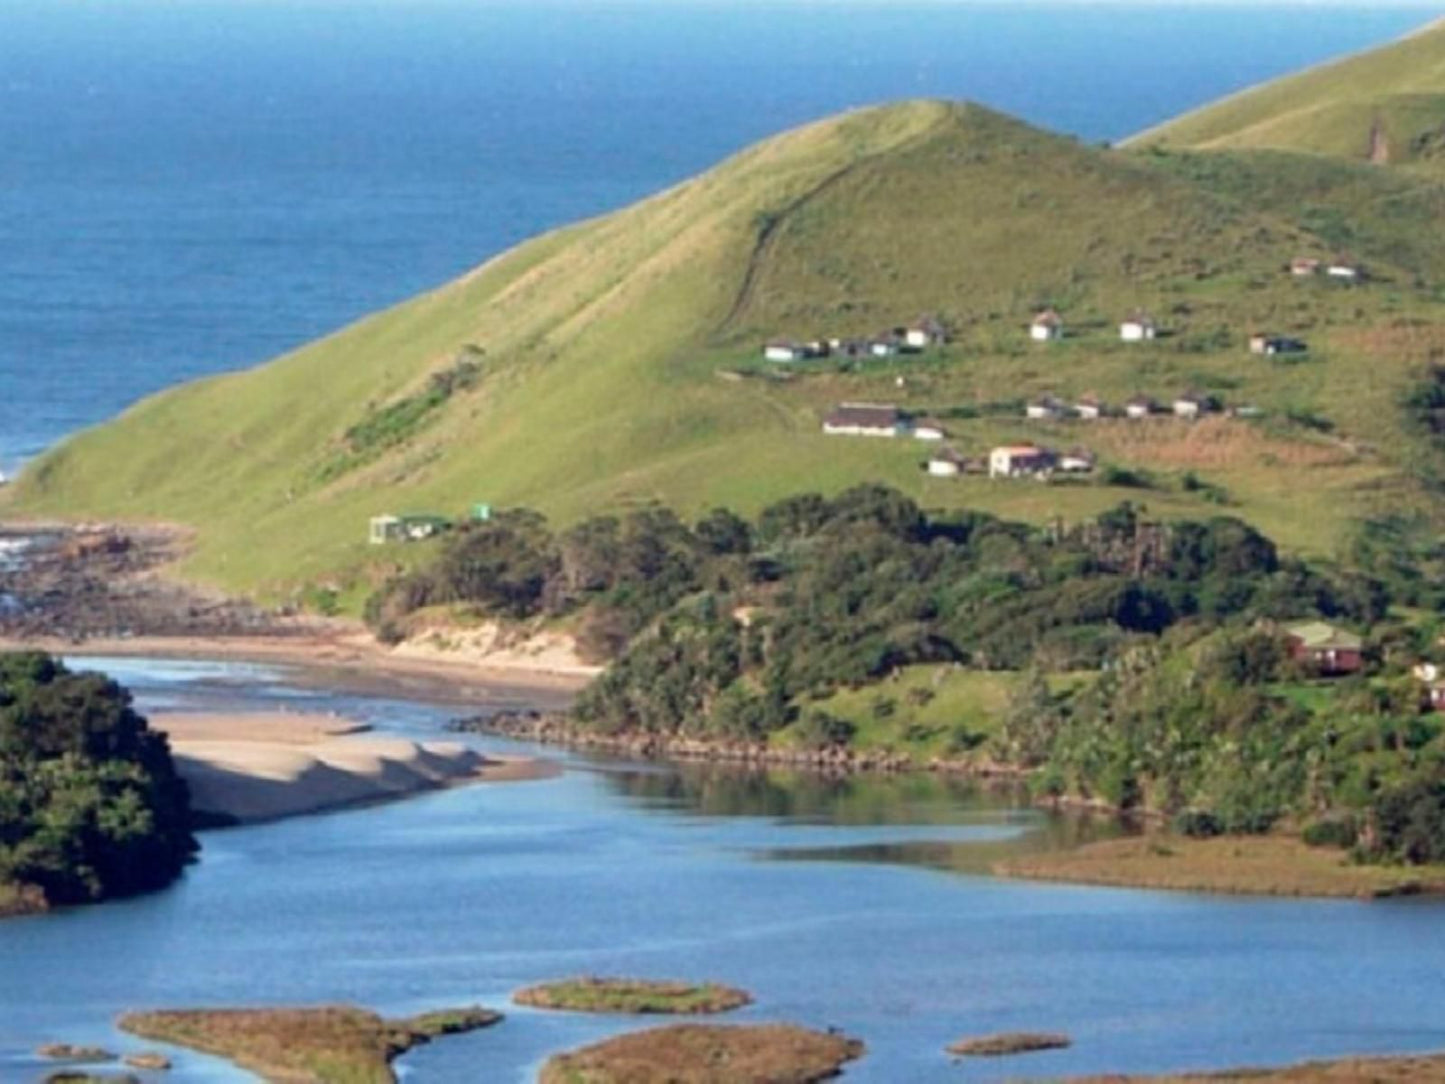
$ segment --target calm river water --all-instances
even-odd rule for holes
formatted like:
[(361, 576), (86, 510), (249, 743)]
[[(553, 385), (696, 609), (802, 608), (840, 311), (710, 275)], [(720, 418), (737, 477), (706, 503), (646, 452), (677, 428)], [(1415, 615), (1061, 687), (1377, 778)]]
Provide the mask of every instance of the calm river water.
[[(0, 1080), (39, 1081), (45, 1069), (27, 1053), (40, 1041), (96, 1042), (121, 1050), (142, 1047), (110, 1026), (124, 1008), (350, 1001), (393, 1014), (477, 1001), (509, 1012), (503, 1025), (417, 1050), (400, 1064), (407, 1081), (529, 1081), (547, 1054), (638, 1025), (634, 1020), (539, 1013), (509, 1006), (508, 992), (535, 981), (585, 972), (720, 979), (752, 990), (758, 1003), (731, 1018), (837, 1026), (868, 1041), (869, 1055), (847, 1071), (849, 1082), (979, 1081), (1109, 1070), (1144, 1071), (1445, 1047), (1445, 908), (1438, 904), (1266, 901), (1002, 882), (974, 872), (1003, 846), (1032, 846), (1071, 828), (939, 779), (817, 782), (566, 757), (567, 772), (554, 780), (450, 790), (402, 803), (204, 835), (204, 859), (173, 889), (138, 900), (0, 924)], [(405, 733), (435, 733), (449, 709), (319, 691), (267, 667), (92, 660), (134, 687), (144, 707), (290, 706), (347, 713)], [(1013, 1029), (1065, 1030), (1076, 1038), (1073, 1049), (978, 1066), (949, 1063), (941, 1048), (962, 1035)], [(252, 1079), (220, 1062), (181, 1052), (168, 1079), (179, 1084)]]

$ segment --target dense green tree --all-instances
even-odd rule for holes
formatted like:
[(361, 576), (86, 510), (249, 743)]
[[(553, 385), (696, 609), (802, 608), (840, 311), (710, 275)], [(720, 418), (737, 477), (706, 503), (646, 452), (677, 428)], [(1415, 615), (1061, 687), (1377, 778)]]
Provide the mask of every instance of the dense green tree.
[(0, 880), (36, 885), (52, 903), (81, 902), (149, 890), (173, 881), (197, 848), (190, 830), (189, 793), (175, 770), (165, 736), (151, 730), (132, 708), (129, 693), (99, 674), (70, 672), (56, 660), (41, 653), (0, 655)]

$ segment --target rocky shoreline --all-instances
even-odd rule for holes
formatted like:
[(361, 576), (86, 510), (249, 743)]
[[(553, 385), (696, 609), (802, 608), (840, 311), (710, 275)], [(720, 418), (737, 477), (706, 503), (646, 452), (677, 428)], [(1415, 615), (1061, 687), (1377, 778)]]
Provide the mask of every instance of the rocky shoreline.
[(73, 526), (9, 526), (0, 526), (0, 638), (15, 640), (51, 639), (76, 644), (98, 639), (124, 640), (146, 636), (169, 637), (205, 636), (278, 638), (314, 634), (314, 623), (178, 583), (159, 574), (183, 554), (187, 543), (183, 533), (159, 527)]

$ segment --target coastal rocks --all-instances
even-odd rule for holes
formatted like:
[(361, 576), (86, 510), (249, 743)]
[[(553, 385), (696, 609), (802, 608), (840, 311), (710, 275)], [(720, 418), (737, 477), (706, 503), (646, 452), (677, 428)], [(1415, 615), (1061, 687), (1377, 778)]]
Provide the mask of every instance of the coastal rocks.
[(179, 533), (159, 528), (74, 527), (72, 528), (0, 529), (0, 637), (18, 640), (50, 639), (77, 642), (99, 638), (129, 639), (140, 636), (276, 636), (311, 631), (301, 623), (266, 611), (247, 602), (205, 595), (154, 574), (183, 555), (186, 542)]
[(751, 1003), (752, 997), (742, 990), (713, 983), (692, 984), (683, 982), (585, 976), (526, 988), (514, 995), (515, 1003), (529, 1007), (565, 1011), (602, 1013), (695, 1015), (727, 1012)]
[(732, 1026), (684, 1024), (646, 1030), (618, 1036), (547, 1060), (539, 1076), (539, 1084), (569, 1084), (582, 1079), (594, 1084), (730, 1084), (765, 1081), (769, 1084), (807, 1084), (836, 1077), (846, 1063), (863, 1055), (864, 1043), (839, 1034), (818, 1032), (791, 1025)]
[(41, 889), (32, 885), (0, 883), (0, 918), (13, 917), (41, 913), (49, 909), (49, 903)]
[(947, 1048), (949, 1053), (958, 1056), (976, 1056), (993, 1057), (1067, 1048), (1073, 1044), (1069, 1036), (1057, 1033), (1002, 1033), (961, 1040), (952, 1044)]

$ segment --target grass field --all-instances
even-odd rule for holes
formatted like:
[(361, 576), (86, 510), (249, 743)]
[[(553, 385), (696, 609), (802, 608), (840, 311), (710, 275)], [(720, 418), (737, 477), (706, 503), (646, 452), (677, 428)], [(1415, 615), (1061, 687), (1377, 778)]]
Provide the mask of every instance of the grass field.
[[(857, 730), (849, 745), (861, 751), (885, 751), (903, 753), (921, 761), (933, 759), (968, 759), (995, 732), (1012, 690), (1022, 680), (1017, 672), (975, 671), (943, 665), (919, 665), (900, 669), (892, 679), (858, 689), (842, 689), (828, 698), (800, 704), (803, 714), (815, 709), (851, 723)], [(1080, 680), (1068, 675), (1056, 675), (1050, 679), (1058, 688)], [(785, 731), (779, 740), (785, 745), (788, 739)]]
[[(367, 547), (366, 520), (379, 512), (461, 514), (476, 501), (537, 507), (559, 522), (657, 500), (693, 516), (721, 503), (747, 513), (788, 494), (886, 481), (933, 508), (973, 507), (1038, 523), (1084, 518), (1129, 498), (1163, 517), (1239, 514), (1299, 553), (1333, 555), (1363, 514), (1430, 503), (1415, 480), (1420, 459), (1434, 454), (1403, 425), (1400, 399), (1445, 342), (1432, 325), (1445, 272), (1439, 215), (1445, 196), (1424, 178), (1405, 200), (1391, 171), (1312, 180), (1296, 160), (1204, 168), (1190, 155), (1108, 151), (1038, 130), (978, 106), (919, 101), (847, 114), (768, 140), (695, 179), (618, 213), (537, 238), (455, 282), (252, 371), (213, 378), (158, 395), (41, 459), (5, 495), (0, 515), (163, 520), (197, 527), (197, 544), (183, 571), (193, 579), (276, 602), (304, 599), (308, 585), (330, 585), (353, 610), (371, 586), (427, 547)], [(1145, 486), (928, 478), (923, 442), (825, 437), (819, 418), (843, 399), (888, 401), (943, 417), (955, 448), (972, 454), (1025, 438), (1095, 448), (1103, 469), (1127, 467)], [(809, 364), (790, 379), (720, 378), (723, 369), (753, 368), (764, 337), (868, 334), (926, 313), (937, 313), (953, 332), (948, 346), (916, 358), (864, 365)], [(1260, 419), (1030, 424), (1018, 412), (1028, 395), (1096, 393), (1115, 404), (1140, 391), (1166, 401), (1189, 389), (1260, 409)], [(1292, 255), (1334, 251), (1343, 214), (1375, 278), (1354, 290), (1294, 281), (1281, 269)], [(1259, 328), (1307, 338), (1309, 356), (1288, 366), (1248, 354), (1246, 337)], [(1139, 306), (1153, 312), (1166, 334), (1152, 344), (1120, 344), (1116, 323)], [(1064, 312), (1067, 337), (1047, 346), (1027, 341), (1026, 322), (1045, 303)], [(441, 401), (427, 393), (461, 358), (480, 367), (476, 379)], [(1320, 211), (1302, 214), (1290, 193), (1314, 183)]]
[(1159, 144), (1205, 148), (1269, 148), (1304, 151), (1365, 160), (1371, 144), (1371, 128), (1378, 122), (1388, 138), (1391, 163), (1430, 161), (1438, 150), (1438, 142), (1420, 137), (1437, 132), (1445, 118), (1445, 23), (1436, 22), (1390, 45), (1330, 63), (1241, 92), (1135, 136), (1129, 143), (1138, 145)]

